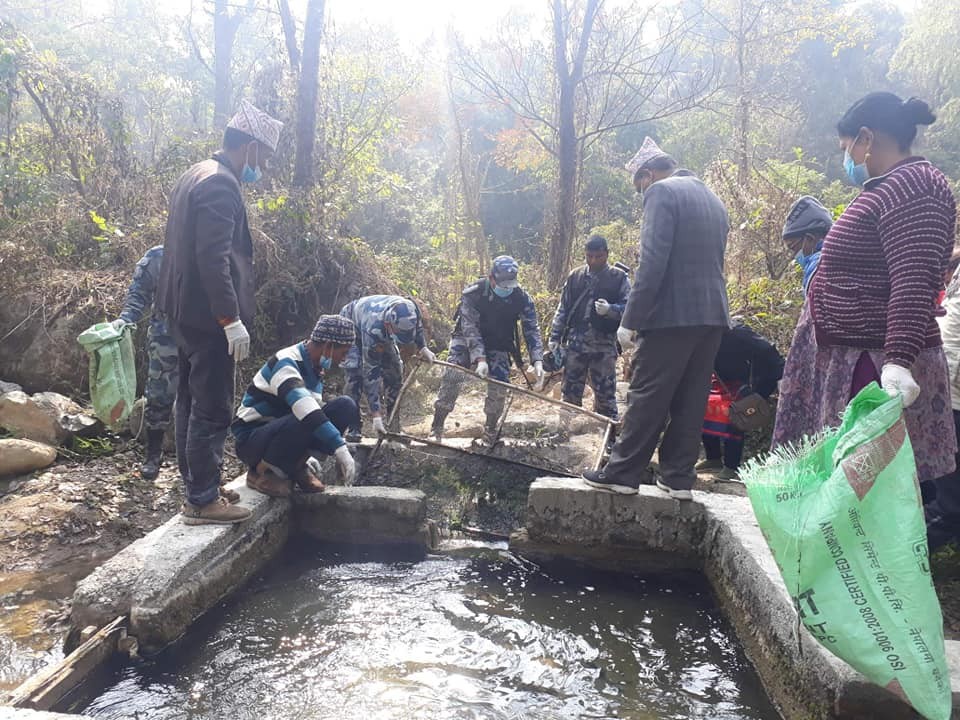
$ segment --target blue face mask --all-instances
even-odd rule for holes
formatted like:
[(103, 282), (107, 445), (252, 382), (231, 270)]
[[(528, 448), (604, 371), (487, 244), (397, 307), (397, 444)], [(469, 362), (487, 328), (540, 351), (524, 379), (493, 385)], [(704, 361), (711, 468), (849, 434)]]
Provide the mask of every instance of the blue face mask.
[[(256, 162), (256, 167), (251, 168), (248, 162), (245, 161), (241, 176), (241, 182), (247, 184), (258, 182), (262, 177), (262, 171), (259, 165), (258, 156)], [(258, 155), (258, 147), (257, 149), (257, 157)]]
[[(864, 163), (856, 164), (849, 151), (850, 150), (844, 150), (844, 169), (849, 179), (855, 184), (861, 186), (870, 179), (869, 171)], [(853, 144), (855, 146), (859, 141), (859, 137)]]
[(499, 297), (503, 298), (507, 297), (513, 292), (514, 288), (505, 288), (497, 286), (497, 287), (492, 288), (494, 293)]
[(322, 357), (318, 364), (320, 368), (326, 370), (332, 368), (332, 359), (329, 357)]

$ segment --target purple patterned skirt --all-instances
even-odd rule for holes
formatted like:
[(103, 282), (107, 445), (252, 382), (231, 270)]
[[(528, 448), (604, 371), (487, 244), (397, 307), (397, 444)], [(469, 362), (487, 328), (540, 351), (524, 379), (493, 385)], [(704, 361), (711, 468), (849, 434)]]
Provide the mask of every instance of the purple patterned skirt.
[[(797, 326), (780, 385), (780, 393), (772, 446), (796, 443), (806, 436), (817, 435), (823, 428), (839, 426), (842, 413), (854, 393), (871, 379), (877, 379), (884, 360), (884, 352), (846, 347), (819, 347), (816, 341), (813, 322), (808, 305), (805, 305)], [(956, 435), (952, 416), (948, 369), (942, 347), (923, 349), (910, 371), (922, 390), (919, 398), (904, 414), (915, 456), (919, 480), (923, 482), (947, 475), (955, 469)]]

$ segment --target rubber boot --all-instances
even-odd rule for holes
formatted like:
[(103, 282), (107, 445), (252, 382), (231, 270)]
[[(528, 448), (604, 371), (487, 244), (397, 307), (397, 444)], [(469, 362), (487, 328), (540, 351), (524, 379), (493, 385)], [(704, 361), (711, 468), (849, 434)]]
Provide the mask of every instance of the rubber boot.
[(498, 440), (497, 433), (497, 428), (499, 421), (499, 417), (490, 418), (488, 415), (481, 438), (481, 444), (488, 447), (493, 447)]
[(162, 460), (162, 448), (165, 431), (162, 427), (158, 429), (148, 429), (146, 440), (146, 457), (141, 469), (141, 475), (144, 479), (153, 480), (157, 478)]
[(445, 421), (447, 414), (436, 410), (435, 411), (430, 432), (430, 437), (434, 438), (437, 442), (442, 441)]

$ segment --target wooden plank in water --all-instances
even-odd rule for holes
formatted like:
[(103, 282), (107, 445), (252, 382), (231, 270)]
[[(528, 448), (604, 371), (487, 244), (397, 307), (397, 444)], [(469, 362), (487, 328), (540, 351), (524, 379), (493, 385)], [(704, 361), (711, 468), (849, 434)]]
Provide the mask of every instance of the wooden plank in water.
[(126, 637), (126, 618), (120, 616), (96, 632), (59, 663), (35, 674), (12, 692), (7, 699), (7, 703), (15, 707), (47, 711), (52, 710), (60, 700), (113, 658), (118, 651), (118, 643)]

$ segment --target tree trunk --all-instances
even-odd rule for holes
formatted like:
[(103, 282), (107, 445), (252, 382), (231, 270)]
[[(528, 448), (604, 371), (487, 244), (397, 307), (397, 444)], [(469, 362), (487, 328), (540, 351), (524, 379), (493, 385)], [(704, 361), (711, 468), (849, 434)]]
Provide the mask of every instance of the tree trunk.
[(304, 30), (303, 49), (300, 75), (298, 84), (295, 165), (293, 183), (298, 186), (305, 187), (313, 185), (313, 158), (316, 130), (319, 75), (320, 43), (323, 29), (325, 0), (308, 0)]
[(232, 82), (231, 75), (233, 46), (240, 19), (239, 15), (232, 16), (229, 11), (229, 0), (215, 0), (214, 17), (214, 72), (215, 78), (214, 121), (217, 128), (223, 128), (231, 117), (232, 103)]
[(575, 87), (569, 79), (560, 88), (560, 96), (558, 110), (558, 192), (556, 225), (550, 241), (548, 261), (548, 284), (551, 289), (559, 288), (566, 278), (572, 244), (576, 232), (577, 178), (577, 135), (575, 121)]
[(736, 118), (738, 180), (742, 189), (749, 180), (749, 101), (747, 88), (746, 67), (746, 49), (747, 41), (744, 14), (744, 2), (741, 0), (739, 7), (738, 35), (736, 39), (737, 47), (737, 90), (738, 98)]
[(557, 198), (557, 216), (548, 246), (548, 286), (552, 289), (558, 289), (565, 280), (568, 270), (571, 250), (576, 231), (576, 221), (579, 178), (579, 138), (576, 122), (576, 96), (578, 87), (583, 77), (583, 70), (593, 23), (603, 0), (588, 0), (584, 12), (584, 18), (575, 54), (571, 62), (567, 56), (567, 39), (570, 35), (563, 0), (553, 0), (554, 63), (559, 89), (557, 147), (558, 175)]
[(296, 76), (299, 72), (300, 68), (300, 51), (297, 44), (296, 29), (296, 25), (290, 9), (288, 0), (278, 0), (278, 7), (280, 14), (285, 44), (291, 68), (291, 72)]

